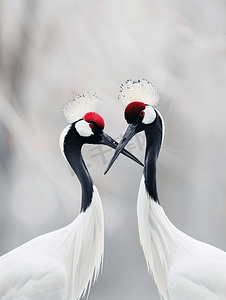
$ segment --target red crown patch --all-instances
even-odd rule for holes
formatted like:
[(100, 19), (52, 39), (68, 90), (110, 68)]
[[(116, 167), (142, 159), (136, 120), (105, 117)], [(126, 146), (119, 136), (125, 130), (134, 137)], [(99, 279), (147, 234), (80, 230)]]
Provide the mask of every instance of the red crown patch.
[(99, 127), (104, 128), (105, 124), (103, 118), (98, 114), (94, 112), (88, 112), (90, 113), (86, 113), (84, 117), (84, 120), (88, 122), (95, 122)]
[(133, 102), (132, 102), (126, 106), (125, 111), (125, 116), (126, 120), (128, 120), (132, 118), (136, 115), (147, 106), (142, 102), (135, 101)]

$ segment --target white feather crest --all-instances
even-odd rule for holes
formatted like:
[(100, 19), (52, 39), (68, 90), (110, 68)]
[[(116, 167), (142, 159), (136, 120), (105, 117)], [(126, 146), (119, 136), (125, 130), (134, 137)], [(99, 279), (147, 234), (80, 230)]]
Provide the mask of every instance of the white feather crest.
[(100, 97), (99, 99), (95, 93), (91, 97), (88, 92), (87, 94), (82, 96), (78, 95), (74, 96), (72, 100), (70, 100), (66, 103), (63, 106), (63, 112), (67, 122), (72, 123), (81, 118), (88, 112), (94, 112), (95, 110), (96, 105), (100, 102)]
[(130, 103), (136, 101), (142, 102), (149, 105), (153, 106), (157, 104), (160, 98), (160, 96), (156, 87), (152, 85), (152, 83), (144, 79), (140, 80), (136, 81), (138, 82), (132, 81), (131, 79), (126, 81), (124, 85), (122, 83), (120, 87), (121, 87), (120, 94), (118, 98), (122, 101), (123, 104), (127, 106)]

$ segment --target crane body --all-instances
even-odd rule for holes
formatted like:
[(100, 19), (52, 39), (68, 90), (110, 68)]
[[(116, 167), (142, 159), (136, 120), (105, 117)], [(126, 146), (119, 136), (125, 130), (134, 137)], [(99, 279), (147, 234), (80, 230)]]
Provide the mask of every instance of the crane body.
[(0, 267), (1, 271), (0, 280), (0, 291), (1, 299), (28, 299), (66, 299), (78, 299), (89, 290), (93, 280), (97, 279), (101, 265), (104, 244), (103, 213), (102, 205), (96, 188), (94, 186), (94, 193), (92, 203), (85, 213), (81, 212), (72, 223), (65, 227), (38, 237), (26, 243), (4, 255), (0, 259)]
[[(63, 154), (80, 181), (81, 187), (81, 211), (75, 220), (65, 227), (49, 233), (40, 236), (24, 244), (4, 255), (0, 257), (0, 300), (77, 300), (88, 294), (92, 284), (96, 281), (102, 266), (104, 247), (104, 220), (102, 204), (97, 190), (83, 159), (81, 151), (84, 144), (103, 144), (115, 149), (118, 143), (114, 140), (103, 131), (104, 127), (104, 121), (101, 116), (89, 109), (94, 107), (97, 101), (97, 96), (91, 97), (87, 96), (78, 96), (74, 99), (68, 102), (64, 108), (65, 117), (70, 124), (63, 131), (60, 138), (60, 147)], [(132, 154), (126, 150), (122, 153), (141, 164)]]
[(156, 166), (164, 135), (164, 124), (161, 114), (155, 109), (152, 106), (158, 102), (159, 96), (155, 87), (149, 82), (145, 80), (134, 82), (128, 80), (122, 88), (120, 97), (126, 106), (125, 113), (125, 119), (129, 124), (105, 172), (106, 173), (114, 162), (122, 150), (133, 136), (139, 132), (144, 131), (146, 138), (146, 149), (143, 173), (139, 189), (137, 207), (138, 227), (140, 239), (149, 272), (152, 274), (160, 295), (160, 298), (164, 300), (226, 300), (226, 253), (220, 249), (199, 241), (187, 235), (175, 227), (167, 217), (161, 205), (158, 197), (156, 179)]

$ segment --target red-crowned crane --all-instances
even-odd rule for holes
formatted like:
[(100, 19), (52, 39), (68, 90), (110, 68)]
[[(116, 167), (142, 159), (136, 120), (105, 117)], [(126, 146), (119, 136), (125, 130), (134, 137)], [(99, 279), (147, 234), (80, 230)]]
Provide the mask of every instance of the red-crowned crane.
[[(82, 193), (80, 213), (72, 223), (65, 227), (38, 237), (22, 245), (8, 253), (0, 257), (0, 300), (76, 300), (88, 293), (92, 283), (96, 281), (102, 264), (103, 253), (104, 249), (104, 222), (102, 204), (97, 190), (82, 157), (81, 151), (83, 144), (104, 144), (116, 149), (117, 143), (112, 138), (103, 132), (104, 126), (104, 121), (100, 115), (93, 112), (98, 99), (94, 94), (91, 98), (88, 94), (84, 96), (77, 96), (66, 104), (63, 109), (66, 119), (70, 124), (63, 131), (60, 138), (60, 143), (62, 152), (77, 176), (81, 184)], [(126, 151), (124, 154), (138, 162), (139, 162), (133, 155)]]
[(105, 173), (107, 172), (122, 150), (133, 136), (139, 132), (144, 131), (146, 138), (146, 150), (143, 174), (140, 185), (138, 196), (137, 210), (138, 224), (140, 240), (149, 271), (153, 276), (159, 292), (161, 299), (168, 300), (226, 300), (226, 253), (219, 249), (194, 239), (177, 229), (169, 220), (160, 204), (157, 192), (156, 181), (156, 165), (164, 134), (164, 125), (163, 120), (159, 112), (152, 107), (159, 101), (159, 94), (157, 90), (150, 82), (143, 80), (136, 82), (129, 80), (122, 86), (120, 97), (126, 106), (125, 111), (125, 119), (129, 124), (111, 160)]

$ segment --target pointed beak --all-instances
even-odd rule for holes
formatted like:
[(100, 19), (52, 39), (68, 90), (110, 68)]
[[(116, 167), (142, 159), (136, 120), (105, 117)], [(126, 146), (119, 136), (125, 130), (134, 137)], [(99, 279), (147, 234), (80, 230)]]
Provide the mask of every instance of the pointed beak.
[[(119, 155), (121, 153), (125, 155), (125, 151), (129, 153), (125, 148), (124, 150), (124, 148), (130, 140), (136, 133), (136, 128), (134, 125), (130, 124), (129, 125), (126, 130), (121, 140), (118, 145), (114, 154), (104, 174), (106, 174), (109, 170)], [(139, 164), (143, 166), (145, 166), (140, 162), (139, 160)], [(134, 159), (130, 157), (130, 158), (134, 160)], [(132, 155), (131, 153), (130, 155)]]
[[(100, 143), (108, 146), (114, 149), (116, 149), (118, 145), (118, 144), (115, 140), (105, 133), (103, 132), (101, 136), (102, 137), (102, 141), (101, 139)], [(121, 151), (120, 152), (126, 156), (142, 166), (144, 165), (135, 157), (135, 156), (125, 149), (121, 149)]]

